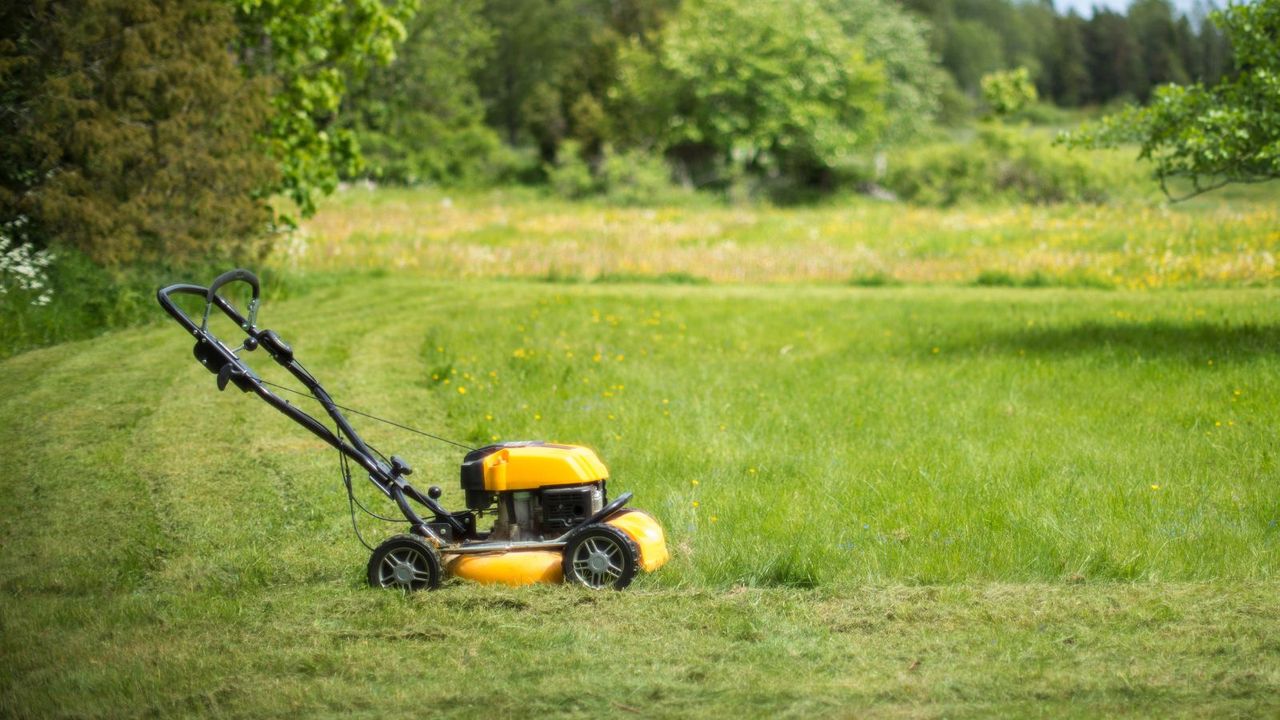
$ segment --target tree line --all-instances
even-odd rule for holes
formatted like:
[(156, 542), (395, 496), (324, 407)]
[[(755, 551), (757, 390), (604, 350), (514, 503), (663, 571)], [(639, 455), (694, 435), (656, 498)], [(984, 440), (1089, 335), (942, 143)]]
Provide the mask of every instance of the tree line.
[[(1207, 19), (1211, 6), (1200, 4), (1189, 14), (1177, 12), (1169, 0), (1135, 0), (1124, 13), (1097, 7), (1089, 18), (1056, 9), (1051, 0), (821, 0), (748, 3), (720, 0), (487, 0), (472, 4), (425, 0), (395, 64), (372, 73), (349, 99), (347, 121), (370, 141), (366, 174), (391, 182), (445, 182), (475, 177), (503, 180), (537, 175), (558, 157), (566, 140), (574, 153), (599, 160), (607, 146), (654, 148), (675, 161), (684, 177), (714, 176), (726, 149), (716, 138), (732, 125), (735, 146), (747, 145), (754, 156), (745, 164), (774, 171), (781, 165), (815, 178), (831, 168), (819, 158), (852, 137), (816, 131), (815, 119), (770, 112), (746, 95), (762, 94), (791, 110), (815, 105), (802, 94), (775, 93), (774, 76), (807, 71), (810, 78), (827, 77), (812, 59), (837, 43), (849, 45), (839, 62), (854, 76), (861, 61), (872, 67), (862, 81), (878, 86), (855, 101), (860, 117), (840, 121), (870, 144), (898, 141), (935, 121), (962, 123), (982, 112), (981, 79), (994, 72), (1026, 67), (1041, 99), (1068, 108), (1125, 101), (1149, 102), (1154, 88), (1166, 83), (1214, 85), (1232, 71), (1231, 48), (1222, 29)], [(762, 127), (804, 128), (809, 123), (811, 138), (782, 138), (792, 150), (741, 139)], [(784, 59), (774, 42), (791, 44), (803, 57)], [(757, 60), (762, 51), (777, 65), (761, 68)], [(699, 118), (698, 102), (720, 118)], [(810, 40), (826, 32), (820, 51)], [(794, 148), (809, 144), (807, 161)]]
[(1096, 6), (1089, 18), (1057, 10), (1051, 0), (1016, 2), (1009, 0), (902, 0), (904, 5), (929, 21), (930, 45), (958, 88), (972, 96), (984, 75), (1001, 69), (1028, 67), (1041, 97), (1065, 107), (1108, 103), (1121, 98), (1147, 102), (1154, 87), (1167, 83), (1215, 83), (1230, 71), (1231, 53), (1223, 31), (1207, 18), (1212, 5), (1198, 4), (1190, 14), (1177, 12), (1169, 0), (1134, 0), (1124, 13)]
[[(617, 176), (716, 187), (744, 174), (818, 188), (863, 173), (878, 152), (979, 112), (981, 81), (995, 71), (1021, 67), (1042, 97), (1064, 106), (1150, 99), (1162, 82), (1214, 84), (1237, 72), (1227, 37), (1216, 23), (1175, 13), (1168, 0), (1136, 0), (1124, 14), (1099, 9), (1091, 18), (1056, 11), (1051, 3), (999, 0), (495, 0), (33, 0), (0, 5), (0, 232), (10, 243), (70, 247), (102, 265), (195, 262), (254, 257), (342, 180), (369, 177), (385, 182), (463, 184), (552, 181), (587, 189)], [(1259, 0), (1272, 13), (1278, 0)]]

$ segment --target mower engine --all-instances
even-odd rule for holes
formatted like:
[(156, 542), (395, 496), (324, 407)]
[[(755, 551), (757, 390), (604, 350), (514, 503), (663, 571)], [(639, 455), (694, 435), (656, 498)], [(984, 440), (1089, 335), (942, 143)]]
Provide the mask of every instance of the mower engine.
[(540, 541), (558, 537), (588, 520), (604, 507), (608, 471), (593, 451), (584, 447), (533, 442), (515, 442), (489, 446), (471, 452), (465, 456), (461, 469), (461, 483), (468, 509), (479, 512), (496, 512), (497, 518), (487, 540)]

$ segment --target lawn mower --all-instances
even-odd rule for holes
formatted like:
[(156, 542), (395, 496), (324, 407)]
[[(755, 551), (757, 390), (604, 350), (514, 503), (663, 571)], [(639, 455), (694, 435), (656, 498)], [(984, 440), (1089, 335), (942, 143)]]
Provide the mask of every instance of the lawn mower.
[[(365, 544), (372, 552), (366, 572), (369, 585), (413, 591), (437, 588), (446, 575), (490, 583), (520, 585), (538, 582), (573, 582), (593, 589), (626, 587), (639, 570), (654, 571), (669, 558), (662, 527), (647, 513), (625, 507), (633, 493), (625, 492), (610, 501), (607, 492), (608, 471), (592, 449), (538, 441), (505, 442), (475, 449), (422, 431), (339, 405), (295, 356), (292, 348), (275, 331), (256, 327), (261, 285), (253, 272), (237, 269), (222, 274), (207, 286), (175, 284), (159, 289), (156, 297), (165, 311), (195, 338), (194, 356), (215, 378), (219, 391), (231, 386), (252, 393), (338, 451), (354, 531), (363, 544), (354, 508), (382, 520), (408, 523), (408, 532), (390, 537), (376, 547)], [(383, 422), (467, 449), (461, 464), (461, 483), (467, 510), (450, 512), (440, 504), (441, 488), (432, 485), (424, 495), (406, 480), (414, 470), (397, 455), (386, 456), (361, 438), (343, 411)], [(367, 509), (353, 494), (351, 463), (363, 469), (374, 486), (394, 502), (404, 520), (381, 516)], [(305, 392), (262, 379), (240, 356), (260, 348), (303, 385)], [(226, 315), (246, 336), (235, 349), (208, 329), (213, 308)], [(273, 389), (299, 394), (320, 404), (334, 428), (277, 395)], [(248, 285), (252, 294), (245, 316), (218, 291), (236, 281)], [(205, 303), (198, 323), (173, 300), (178, 295), (195, 295)], [(477, 530), (477, 520), (485, 515), (497, 516), (488, 532)], [(428, 519), (420, 515), (414, 504), (429, 510)]]

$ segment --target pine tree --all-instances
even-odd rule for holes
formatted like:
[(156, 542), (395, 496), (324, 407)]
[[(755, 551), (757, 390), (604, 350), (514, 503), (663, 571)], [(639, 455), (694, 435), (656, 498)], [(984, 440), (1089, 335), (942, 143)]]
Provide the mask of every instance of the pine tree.
[(1148, 82), (1140, 46), (1125, 15), (1103, 10), (1095, 12), (1086, 27), (1085, 40), (1092, 93), (1090, 99), (1094, 102), (1103, 103), (1119, 97), (1145, 97), (1150, 87)]
[(0, 221), (21, 221), (31, 242), (68, 244), (107, 266), (143, 261), (172, 264), (252, 256), (262, 249), (271, 212), (254, 193), (272, 179), (273, 167), (254, 138), (267, 113), (267, 86), (242, 77), (229, 50), (236, 31), (229, 6), (218, 0), (37, 0), (22, 7), (6, 5), (0, 37), (0, 92), (5, 106), (0, 120)]
[(1055, 31), (1053, 61), (1050, 72), (1052, 97), (1058, 104), (1071, 107), (1076, 107), (1082, 104), (1091, 94), (1089, 70), (1086, 64), (1087, 56), (1084, 40), (1085, 21), (1073, 12), (1066, 16), (1055, 19)]

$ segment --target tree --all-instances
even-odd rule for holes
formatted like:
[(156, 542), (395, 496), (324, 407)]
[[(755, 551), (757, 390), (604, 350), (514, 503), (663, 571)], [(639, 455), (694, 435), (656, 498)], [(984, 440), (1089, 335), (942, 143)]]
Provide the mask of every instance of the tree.
[(341, 127), (355, 132), (365, 163), (362, 175), (398, 183), (466, 181), (477, 176), (498, 144), (496, 134), (484, 124), (484, 110), (471, 75), (491, 57), (491, 31), (474, 5), (446, 0), (426, 0), (408, 27), (408, 35), (391, 65), (371, 69), (364, 79), (354, 80), (344, 101)]
[(947, 38), (942, 58), (944, 64), (953, 75), (959, 87), (972, 95), (978, 91), (981, 77), (1007, 66), (1001, 39), (997, 32), (981, 22), (966, 19), (958, 21)]
[(535, 143), (544, 161), (553, 161), (563, 140), (574, 139), (587, 155), (598, 155), (611, 127), (604, 110), (607, 92), (616, 79), (618, 54), (630, 40), (647, 43), (675, 4), (673, 0), (488, 0), (483, 3), (483, 15), (494, 31), (494, 53), (475, 75), (490, 123), (513, 145)]
[(780, 0), (743, 4), (728, 0), (688, 0), (662, 31), (652, 51), (635, 43), (623, 57), (618, 104), (635, 120), (629, 132), (668, 151), (685, 163), (716, 162), (800, 178), (822, 171), (879, 139), (884, 130), (884, 71), (868, 61), (862, 48), (848, 38), (839, 24), (813, 0)]
[[(1185, 83), (1190, 79), (1182, 61), (1178, 45), (1177, 28), (1173, 15), (1173, 9), (1168, 0), (1135, 0), (1129, 9), (1128, 18), (1141, 51), (1146, 75), (1144, 84), (1148, 89), (1166, 83)], [(1145, 95), (1139, 95), (1139, 99), (1145, 101), (1149, 97)]]
[(947, 77), (928, 47), (926, 24), (883, 0), (823, 0), (822, 7), (841, 27), (846, 37), (863, 51), (868, 61), (880, 66), (884, 72), (886, 82), (883, 89), (883, 102), (888, 117), (882, 142), (896, 142), (911, 139), (926, 129), (934, 120), (939, 110), (939, 98)]
[(478, 68), (476, 79), (485, 102), (490, 123), (501, 130), (508, 143), (514, 145), (528, 139), (539, 140), (546, 154), (551, 155), (564, 132), (564, 99), (557, 86), (576, 55), (584, 51), (602, 20), (590, 3), (581, 1), (547, 2), (539, 0), (485, 0), (482, 14), (494, 30), (494, 50), (491, 61)]
[(1147, 77), (1141, 51), (1127, 18), (1123, 15), (1109, 11), (1096, 11), (1086, 26), (1085, 41), (1092, 92), (1091, 101), (1101, 103), (1119, 97), (1145, 97), (1148, 91)]
[(78, 249), (101, 264), (114, 265), (140, 261), (173, 264), (203, 260), (252, 257), (263, 248), (271, 212), (259, 192), (277, 177), (256, 135), (269, 113), (266, 83), (244, 78), (229, 51), (236, 35), (231, 9), (223, 0), (108, 0), (61, 2), (38, 0), (29, 4), (7, 4), (0, 12), (0, 202), (0, 223), (22, 229), (16, 240), (42, 245), (57, 243)]
[[(1253, 4), (1231, 6), (1213, 16), (1230, 41), (1238, 74), (1211, 86), (1197, 84), (1189, 86), (1166, 85), (1157, 89), (1148, 108), (1132, 107), (1068, 138), (1072, 144), (1089, 146), (1110, 146), (1135, 141), (1142, 146), (1138, 157), (1154, 162), (1154, 172), (1168, 196), (1182, 199), (1232, 183), (1262, 182), (1280, 177), (1280, 0), (1259, 0)], [(1178, 177), (1189, 181), (1191, 189), (1180, 197), (1173, 197), (1167, 181)]]
[(1064, 17), (1056, 18), (1053, 48), (1053, 60), (1050, 64), (1050, 94), (1058, 104), (1073, 107), (1080, 106), (1091, 93), (1089, 72), (1086, 63), (1087, 56), (1084, 41), (1084, 32), (1085, 22), (1073, 12)]
[(315, 194), (332, 192), (342, 172), (353, 173), (359, 166), (359, 146), (352, 131), (338, 124), (339, 111), (349, 79), (359, 79), (371, 68), (389, 63), (394, 57), (396, 44), (405, 38), (405, 23), (417, 8), (417, 0), (234, 0), (240, 32), (237, 41), (242, 69), (250, 76), (269, 78), (273, 86), (271, 115), (262, 134), (279, 166), (280, 181), (267, 189), (290, 197), (305, 217), (315, 211)]

